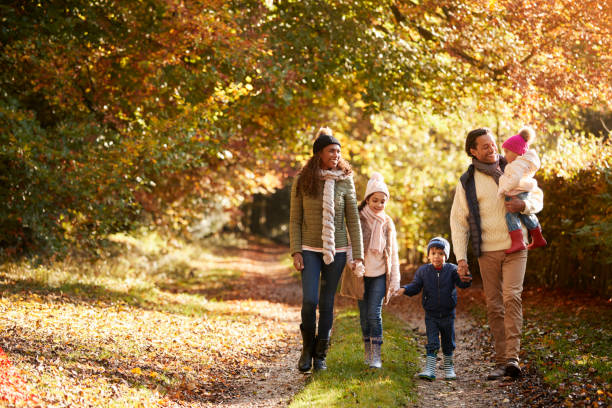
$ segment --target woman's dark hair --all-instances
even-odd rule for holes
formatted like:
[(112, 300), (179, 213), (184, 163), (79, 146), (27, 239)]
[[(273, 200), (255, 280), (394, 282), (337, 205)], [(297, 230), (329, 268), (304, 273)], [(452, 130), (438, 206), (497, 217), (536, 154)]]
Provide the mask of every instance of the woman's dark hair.
[[(301, 192), (306, 195), (313, 197), (317, 197), (319, 190), (320, 152), (312, 156), (300, 171), (297, 183), (296, 193), (298, 194)], [(352, 173), (352, 169), (349, 163), (342, 158), (340, 158), (337, 165), (338, 168), (348, 175)]]
[(469, 132), (466, 138), (465, 145), (465, 150), (468, 156), (474, 157), (469, 149), (476, 149), (477, 145), (476, 141), (478, 137), (488, 134), (492, 135), (491, 129), (484, 127), (486, 128), (481, 128), (475, 129)]

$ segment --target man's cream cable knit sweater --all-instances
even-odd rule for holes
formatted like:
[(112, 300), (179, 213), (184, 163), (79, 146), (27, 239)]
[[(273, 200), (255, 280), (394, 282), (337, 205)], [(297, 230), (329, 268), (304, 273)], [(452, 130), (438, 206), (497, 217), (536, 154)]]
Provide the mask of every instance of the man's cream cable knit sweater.
[[(506, 211), (503, 197), (498, 199), (497, 192), (498, 187), (493, 178), (477, 170), (475, 170), (474, 177), (481, 221), (481, 235), (482, 241), (481, 248), (483, 252), (509, 249), (511, 242), (505, 217)], [(450, 221), (453, 249), (457, 260), (467, 260), (467, 248), (469, 236), (469, 225), (468, 221), (469, 211), (465, 192), (460, 182), (457, 186), (450, 217)], [(525, 202), (524, 214), (534, 214), (540, 212), (543, 206), (543, 191), (536, 187)], [(527, 242), (527, 230), (522, 226), (524, 238)]]

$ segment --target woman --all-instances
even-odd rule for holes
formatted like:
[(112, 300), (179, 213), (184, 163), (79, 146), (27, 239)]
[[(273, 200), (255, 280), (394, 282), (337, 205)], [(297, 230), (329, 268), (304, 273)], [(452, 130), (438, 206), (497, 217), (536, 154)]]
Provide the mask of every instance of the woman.
[[(341, 148), (339, 141), (332, 136), (331, 128), (320, 128), (313, 146), (313, 155), (299, 173), (292, 185), (290, 217), (290, 241), (294, 267), (301, 272), (303, 297), (301, 314), (302, 322), (300, 326), (303, 342), (303, 348), (298, 365), (299, 370), (303, 372), (310, 370), (313, 365), (315, 370), (325, 370), (327, 352), (333, 321), (333, 310), (335, 294), (346, 260), (348, 245), (347, 228), (351, 237), (353, 257), (358, 265), (363, 261), (361, 230), (351, 166), (340, 156)], [(317, 334), (316, 310), (318, 304), (319, 310), (318, 332)]]

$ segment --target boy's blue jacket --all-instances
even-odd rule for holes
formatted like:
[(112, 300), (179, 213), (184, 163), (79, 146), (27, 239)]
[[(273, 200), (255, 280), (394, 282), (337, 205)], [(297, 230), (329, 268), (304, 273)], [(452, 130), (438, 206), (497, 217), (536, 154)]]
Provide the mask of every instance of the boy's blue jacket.
[(470, 286), (472, 282), (462, 282), (457, 271), (457, 265), (448, 263), (444, 264), (441, 270), (437, 271), (431, 263), (420, 266), (414, 276), (413, 280), (410, 284), (403, 286), (406, 295), (411, 296), (418, 294), (423, 289), (422, 304), (427, 314), (438, 317), (442, 317), (455, 314), (455, 308), (457, 304), (457, 292), (455, 286), (462, 288), (466, 288)]

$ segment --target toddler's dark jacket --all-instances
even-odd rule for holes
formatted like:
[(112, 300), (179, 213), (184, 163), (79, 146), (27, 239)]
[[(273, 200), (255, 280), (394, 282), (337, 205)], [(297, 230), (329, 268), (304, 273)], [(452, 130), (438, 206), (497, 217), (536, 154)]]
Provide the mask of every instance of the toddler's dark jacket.
[(462, 288), (466, 288), (470, 286), (472, 282), (462, 282), (457, 271), (457, 265), (448, 263), (444, 264), (441, 270), (436, 270), (434, 266), (430, 263), (419, 267), (411, 283), (407, 285), (403, 286), (406, 295), (411, 296), (418, 294), (423, 289), (422, 302), (423, 306), (427, 314), (434, 317), (444, 317), (450, 315), (455, 315), (455, 308), (457, 304), (457, 292), (455, 286)]

